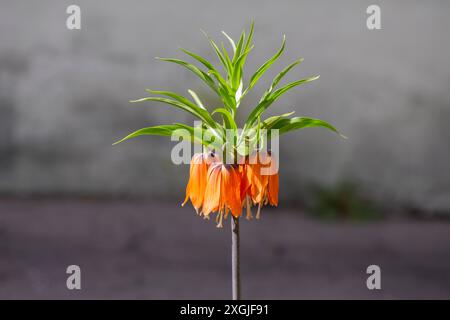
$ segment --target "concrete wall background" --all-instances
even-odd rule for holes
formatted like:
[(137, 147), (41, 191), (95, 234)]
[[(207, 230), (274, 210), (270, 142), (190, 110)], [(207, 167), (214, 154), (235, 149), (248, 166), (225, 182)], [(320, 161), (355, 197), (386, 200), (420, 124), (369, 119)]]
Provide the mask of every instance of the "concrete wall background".
[[(450, 211), (450, 94), (450, 44), (448, 40), (450, 1), (376, 1), (382, 8), (382, 31), (368, 31), (365, 24), (367, 6), (374, 1), (166, 1), (1, 1), (0, 6), (0, 194), (75, 194), (110, 195), (131, 194), (182, 199), (188, 172), (186, 166), (174, 166), (169, 160), (172, 141), (156, 137), (143, 138), (111, 148), (112, 141), (142, 126), (192, 120), (183, 114), (161, 105), (130, 105), (127, 100), (145, 95), (144, 88), (164, 89), (183, 92), (190, 88), (205, 96), (209, 94), (200, 82), (180, 67), (154, 60), (154, 56), (183, 56), (176, 48), (182, 46), (215, 59), (199, 28), (204, 29), (217, 40), (224, 29), (234, 37), (255, 18), (255, 49), (249, 60), (246, 73), (250, 73), (278, 48), (284, 32), (287, 37), (287, 49), (284, 56), (263, 79), (242, 109), (254, 102), (279, 70), (300, 55), (306, 59), (288, 80), (320, 73), (320, 80), (289, 93), (273, 106), (269, 115), (295, 110), (297, 114), (322, 118), (336, 125), (350, 140), (344, 141), (324, 130), (310, 129), (287, 135), (281, 145), (281, 184), (283, 202), (288, 203), (304, 196), (305, 187), (311, 183), (332, 184), (343, 179), (356, 180), (362, 189), (381, 203), (437, 211)], [(80, 5), (82, 12), (82, 30), (70, 31), (65, 28), (66, 7), (74, 3)]]

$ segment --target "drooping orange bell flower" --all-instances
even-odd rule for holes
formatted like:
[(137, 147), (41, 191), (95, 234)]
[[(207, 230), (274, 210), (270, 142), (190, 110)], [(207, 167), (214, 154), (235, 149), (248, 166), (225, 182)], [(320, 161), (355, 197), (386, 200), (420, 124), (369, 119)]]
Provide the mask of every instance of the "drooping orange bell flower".
[(229, 210), (234, 217), (239, 217), (242, 211), (241, 188), (241, 176), (238, 167), (234, 165), (226, 165), (219, 162), (212, 164), (209, 168), (202, 212), (205, 217), (209, 217), (210, 212), (218, 212), (217, 221), (217, 226), (222, 228), (222, 221), (225, 216), (226, 219)]
[(271, 206), (278, 206), (278, 202), (279, 184), (279, 176), (278, 172), (272, 175), (269, 175), (268, 188), (268, 194), (267, 192), (268, 197), (268, 201)]
[(251, 204), (258, 205), (258, 209), (256, 217), (258, 219), (260, 215), (261, 206), (268, 203), (273, 206), (278, 206), (279, 177), (278, 170), (275, 170), (275, 161), (269, 152), (267, 153), (258, 152), (245, 161), (245, 164), (242, 165), (243, 179), (248, 186), (247, 191), (247, 200), (246, 204), (247, 210), (247, 219), (250, 219), (252, 216), (250, 208)]
[(270, 151), (263, 155), (264, 159), (260, 169), (268, 171), (261, 173), (267, 177), (267, 184), (266, 189), (262, 197), (262, 200), (264, 204), (268, 203), (272, 206), (278, 206), (279, 180), (279, 173), (276, 161), (272, 155)]
[(199, 213), (199, 211), (203, 205), (205, 192), (206, 188), (208, 169), (211, 164), (217, 161), (217, 157), (212, 153), (197, 153), (192, 157), (190, 165), (190, 175), (188, 183), (186, 189), (186, 196), (182, 206), (190, 199), (197, 213)]
[(263, 175), (262, 170), (265, 166), (263, 162), (259, 153), (250, 157), (249, 162), (246, 167), (246, 177), (250, 184), (249, 195), (251, 199), (254, 204), (262, 203), (264, 195), (265, 195), (268, 183), (268, 175)]

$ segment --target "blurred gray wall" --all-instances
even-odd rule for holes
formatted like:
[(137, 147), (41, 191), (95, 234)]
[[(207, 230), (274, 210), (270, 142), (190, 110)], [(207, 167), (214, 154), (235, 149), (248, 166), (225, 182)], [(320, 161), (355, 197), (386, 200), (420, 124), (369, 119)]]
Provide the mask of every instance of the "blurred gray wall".
[[(346, 179), (358, 182), (359, 187), (381, 203), (429, 210), (450, 211), (450, 84), (449, 1), (181, 1), (0, 1), (0, 194), (75, 194), (110, 195), (131, 194), (182, 199), (188, 171), (186, 166), (174, 166), (169, 160), (172, 141), (157, 137), (140, 138), (112, 148), (111, 142), (142, 126), (193, 120), (182, 113), (161, 105), (130, 105), (127, 100), (145, 96), (144, 88), (163, 89), (184, 92), (190, 87), (208, 100), (211, 95), (194, 76), (180, 67), (154, 60), (155, 56), (183, 57), (178, 46), (189, 48), (214, 60), (214, 56), (199, 29), (203, 29), (218, 40), (223, 29), (234, 37), (254, 18), (256, 22), (255, 49), (248, 60), (247, 75), (253, 71), (279, 47), (283, 32), (287, 37), (287, 49), (283, 57), (262, 80), (242, 108), (244, 116), (269, 83), (270, 77), (297, 57), (305, 57), (303, 64), (287, 80), (319, 74), (320, 80), (292, 91), (272, 107), (270, 115), (295, 110), (297, 115), (320, 117), (336, 125), (349, 139), (345, 141), (324, 130), (308, 129), (287, 135), (281, 145), (281, 185), (283, 202), (295, 201), (304, 196), (304, 190), (311, 183), (329, 185)], [(382, 30), (370, 31), (366, 28), (366, 7), (373, 3), (380, 4), (382, 11)], [(66, 29), (66, 6), (77, 3), (82, 9), (82, 29), (73, 31)]]

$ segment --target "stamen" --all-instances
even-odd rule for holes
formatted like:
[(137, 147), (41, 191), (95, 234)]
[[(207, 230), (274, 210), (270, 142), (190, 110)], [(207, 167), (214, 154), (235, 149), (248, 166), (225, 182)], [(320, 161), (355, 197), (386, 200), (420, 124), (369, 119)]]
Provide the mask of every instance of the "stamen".
[(216, 223), (219, 223), (219, 216), (221, 215), (221, 211), (219, 209), (219, 212), (217, 214), (215, 219)]
[(251, 209), (251, 205), (249, 196), (247, 194), (246, 199), (246, 207), (247, 211), (246, 218), (247, 220), (251, 220), (253, 217)]
[(217, 228), (223, 228), (223, 213), (221, 212), (217, 214), (219, 215), (217, 216), (218, 220)]
[(257, 214), (256, 215), (256, 219), (260, 219), (261, 207), (261, 201), (258, 205)]

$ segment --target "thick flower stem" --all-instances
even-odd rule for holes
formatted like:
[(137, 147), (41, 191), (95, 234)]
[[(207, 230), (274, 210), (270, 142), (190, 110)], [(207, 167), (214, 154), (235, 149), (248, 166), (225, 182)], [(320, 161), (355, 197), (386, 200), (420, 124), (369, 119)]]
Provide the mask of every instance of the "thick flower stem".
[(232, 216), (231, 222), (232, 240), (232, 300), (241, 300), (241, 292), (240, 271), (240, 255), (239, 248), (240, 250), (239, 241), (239, 218)]

